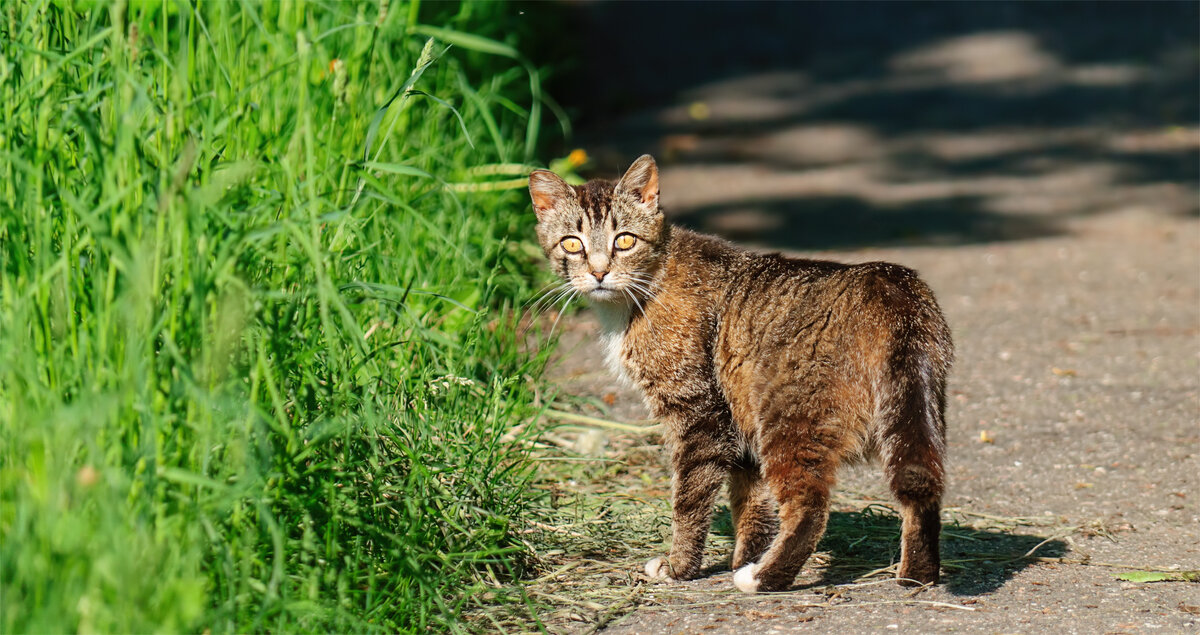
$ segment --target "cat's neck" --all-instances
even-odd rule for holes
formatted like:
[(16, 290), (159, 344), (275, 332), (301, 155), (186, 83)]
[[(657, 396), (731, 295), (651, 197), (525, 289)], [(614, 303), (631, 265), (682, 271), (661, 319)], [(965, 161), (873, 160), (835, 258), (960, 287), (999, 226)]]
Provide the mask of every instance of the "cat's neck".
[(602, 333), (609, 334), (616, 334), (623, 333), (628, 326), (633, 309), (633, 304), (627, 300), (610, 302), (592, 302), (592, 308), (597, 317)]

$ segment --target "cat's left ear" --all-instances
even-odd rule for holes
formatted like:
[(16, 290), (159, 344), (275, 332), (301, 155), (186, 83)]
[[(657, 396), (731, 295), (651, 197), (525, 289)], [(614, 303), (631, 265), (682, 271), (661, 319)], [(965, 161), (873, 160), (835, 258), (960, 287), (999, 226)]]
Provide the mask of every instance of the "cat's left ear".
[(654, 158), (648, 153), (638, 158), (630, 167), (622, 177), (615, 188), (616, 192), (625, 192), (633, 195), (643, 205), (652, 211), (658, 211), (659, 183), (658, 169)]

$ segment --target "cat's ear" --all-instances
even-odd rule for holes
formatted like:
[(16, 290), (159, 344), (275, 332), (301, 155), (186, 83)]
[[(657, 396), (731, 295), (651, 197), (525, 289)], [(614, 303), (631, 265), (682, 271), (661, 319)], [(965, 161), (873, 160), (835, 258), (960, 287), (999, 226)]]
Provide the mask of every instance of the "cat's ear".
[(534, 209), (539, 221), (556, 208), (560, 207), (563, 202), (575, 196), (574, 190), (559, 176), (547, 170), (536, 170), (529, 175), (529, 189)]
[(659, 193), (659, 179), (657, 166), (653, 156), (646, 154), (640, 157), (635, 161), (621, 178), (616, 187), (616, 192), (625, 192), (634, 195), (644, 206), (656, 212)]

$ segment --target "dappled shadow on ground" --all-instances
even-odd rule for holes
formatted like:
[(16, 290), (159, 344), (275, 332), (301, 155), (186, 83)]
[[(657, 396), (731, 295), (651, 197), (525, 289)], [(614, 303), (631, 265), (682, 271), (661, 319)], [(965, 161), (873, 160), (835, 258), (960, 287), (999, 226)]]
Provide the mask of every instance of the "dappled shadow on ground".
[[(1020, 534), (1005, 530), (948, 524), (943, 527), (941, 547), (943, 567), (942, 583), (952, 593), (958, 595), (975, 595), (994, 591), (1017, 572), (1031, 564), (1024, 556), (1037, 546), (1036, 556), (1061, 557), (1066, 553), (1067, 546), (1065, 542), (1043, 536)], [(831, 513), (827, 532), (817, 548), (830, 556), (817, 585), (847, 583), (864, 574), (899, 562), (900, 534), (900, 520), (890, 509), (880, 505), (871, 505), (860, 511)]]
[(664, 4), (584, 3), (571, 6), (581, 67), (564, 76), (555, 93), (577, 112), (582, 131), (577, 142), (594, 155), (596, 173), (610, 176), (643, 152), (655, 153), (663, 167), (663, 202), (674, 220), (690, 227), (779, 248), (833, 248), (895, 244), (956, 244), (1030, 238), (1072, 231), (1072, 220), (1116, 212), (1196, 216), (1200, 207), (1200, 29), (1200, 4), (955, 3), (914, 5), (902, 3), (812, 3)]
[(943, 200), (898, 206), (882, 209), (851, 196), (782, 197), (773, 199), (751, 199), (731, 205), (716, 204), (695, 207), (680, 221), (685, 225), (701, 231), (716, 233), (735, 241), (764, 242), (775, 247), (808, 250), (851, 248), (864, 245), (879, 246), (919, 242), (938, 245), (949, 245), (971, 242), (1009, 240), (1060, 234), (1060, 228), (1049, 219), (1033, 214), (999, 214), (983, 208), (978, 197), (953, 197)]
[[(941, 549), (943, 574), (941, 583), (951, 594), (971, 596), (995, 591), (1020, 570), (1035, 562), (1026, 556), (1061, 557), (1067, 552), (1065, 541), (999, 528), (987, 528), (948, 523), (943, 526)], [(799, 588), (846, 584), (895, 565), (900, 557), (900, 520), (894, 511), (885, 505), (874, 503), (860, 510), (831, 512), (825, 534), (806, 570), (820, 562), (820, 578), (813, 582), (798, 581)], [(723, 507), (714, 520), (712, 533), (733, 539), (733, 528), (728, 509)], [(705, 570), (710, 575), (728, 571), (729, 562), (723, 562)]]

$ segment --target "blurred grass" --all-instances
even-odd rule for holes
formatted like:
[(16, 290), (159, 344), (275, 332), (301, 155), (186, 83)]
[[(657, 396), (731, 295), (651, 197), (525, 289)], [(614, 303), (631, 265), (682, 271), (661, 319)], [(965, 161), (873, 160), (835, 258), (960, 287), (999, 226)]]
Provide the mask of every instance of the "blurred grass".
[(18, 0), (0, 5), (0, 551), (0, 628), (3, 632), (334, 631), (461, 629), (460, 613), (472, 604), (525, 601), (505, 581), (521, 573), (522, 553), (513, 526), (531, 503), (531, 468), (515, 425), (529, 420), (545, 354), (521, 352), (513, 311), (530, 299), (539, 253), (525, 241), (533, 222), (520, 187), (543, 123), (539, 71), (518, 53), (524, 32), (507, 5), (490, 3), (133, 1), (124, 3)]

